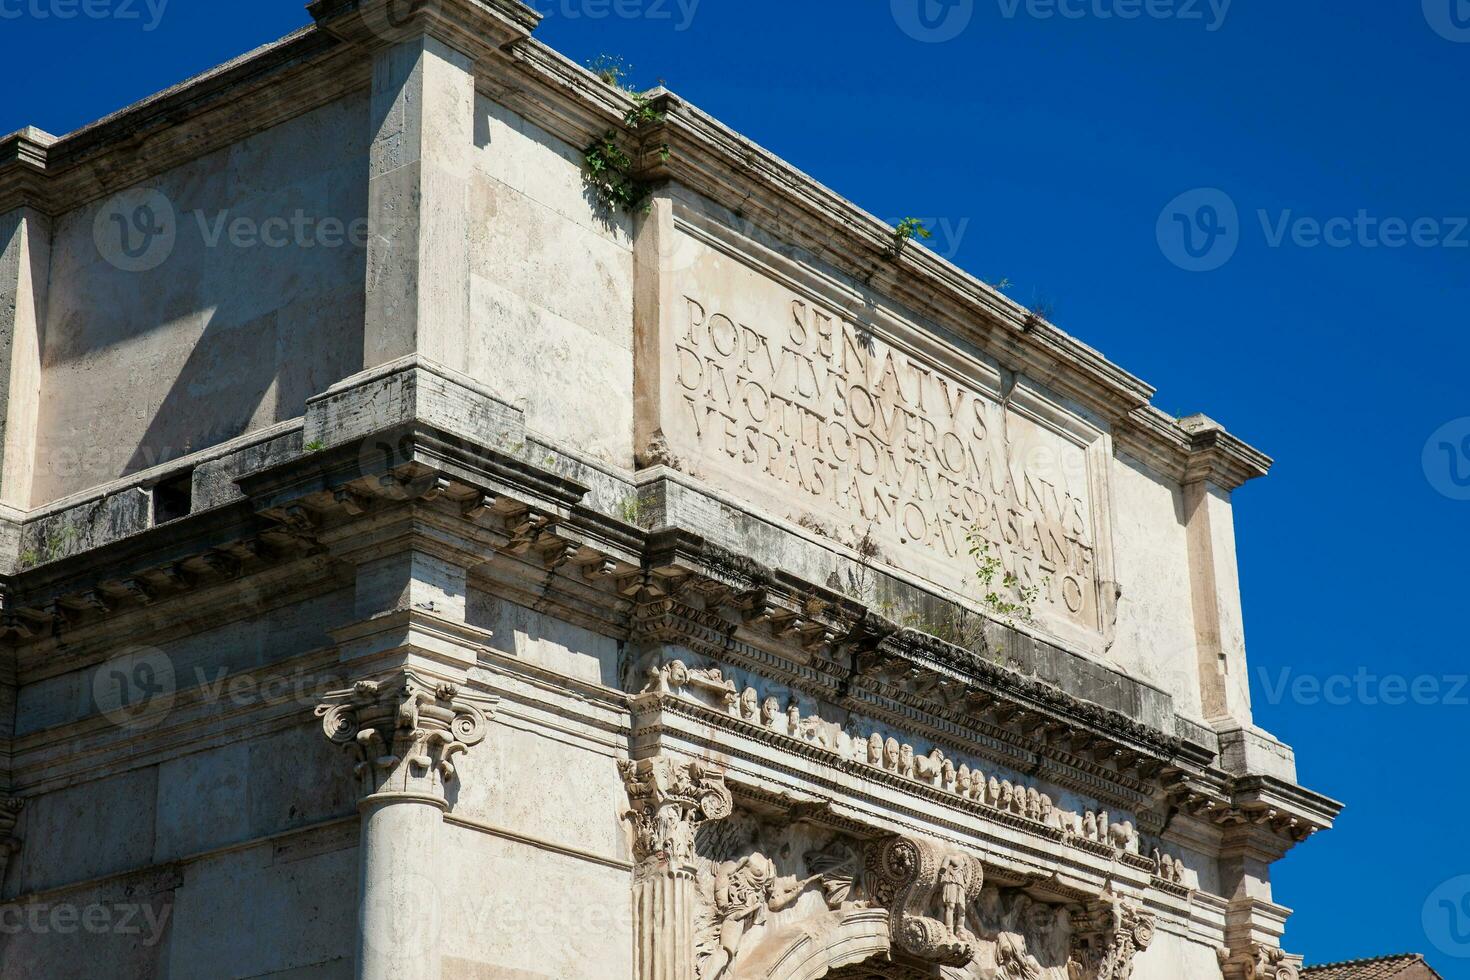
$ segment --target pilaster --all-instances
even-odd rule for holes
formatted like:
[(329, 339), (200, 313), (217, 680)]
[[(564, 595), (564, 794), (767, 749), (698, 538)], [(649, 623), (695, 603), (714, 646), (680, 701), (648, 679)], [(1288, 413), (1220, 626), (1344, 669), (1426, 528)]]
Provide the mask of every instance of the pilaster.
[(679, 762), (666, 757), (619, 763), (631, 805), (628, 816), (634, 829), (635, 876), (634, 881), (635, 973), (637, 980), (696, 980), (695, 937), (696, 887), (695, 834), (700, 825), (727, 818), (733, 810), (732, 798), (722, 776), (701, 762)]
[(366, 369), (415, 353), (452, 366), (457, 360), (453, 352), (464, 342), (469, 320), (469, 184), (474, 146), (474, 77), (472, 57), (428, 33), (409, 36), (375, 52), (371, 100), (372, 136), (369, 179), (369, 235), (364, 363)]
[(1228, 438), (1218, 424), (1201, 415), (1181, 423), (1204, 448), (1193, 457), (1183, 483), (1188, 559), (1203, 712), (1208, 722), (1236, 727), (1251, 725), (1252, 717), (1230, 487), (1238, 485), (1239, 477), (1218, 458), (1217, 440)]
[(0, 216), (0, 387), (0, 403), (4, 412), (0, 425), (0, 505), (22, 511), (29, 507), (35, 452), (35, 439), (40, 397), (40, 345), (46, 314), (49, 273), (50, 234), (49, 219), (31, 207), (22, 207)]

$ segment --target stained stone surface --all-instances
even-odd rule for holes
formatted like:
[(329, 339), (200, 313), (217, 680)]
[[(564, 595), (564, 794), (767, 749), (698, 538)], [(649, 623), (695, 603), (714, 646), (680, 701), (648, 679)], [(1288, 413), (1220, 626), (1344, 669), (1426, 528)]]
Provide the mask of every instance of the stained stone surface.
[[(0, 516), (5, 671), (0, 673), (0, 976), (748, 980), (941, 976), (1017, 980), (1294, 980), (1301, 961), (1279, 950), (1289, 911), (1273, 898), (1270, 864), (1334, 820), (1341, 806), (1298, 785), (1292, 749), (1252, 723), (1231, 494), (1271, 463), (1204, 415), (1177, 420), (1151, 407), (1149, 385), (888, 228), (669, 92), (655, 91), (656, 133), (623, 124), (630, 100), (534, 39), (536, 15), (515, 0), (437, 0), (400, 17), (381, 0), (320, 0), (306, 30), (68, 137), (26, 130), (0, 141), (0, 355), (6, 358)], [(611, 130), (630, 152), (648, 207), (610, 214), (584, 179), (584, 148)], [(228, 223), (300, 216), (362, 226), (361, 244), (330, 247), (293, 229), (282, 246), (238, 244)], [(156, 192), (177, 218), (168, 254), (147, 270), (105, 234), (158, 215)]]

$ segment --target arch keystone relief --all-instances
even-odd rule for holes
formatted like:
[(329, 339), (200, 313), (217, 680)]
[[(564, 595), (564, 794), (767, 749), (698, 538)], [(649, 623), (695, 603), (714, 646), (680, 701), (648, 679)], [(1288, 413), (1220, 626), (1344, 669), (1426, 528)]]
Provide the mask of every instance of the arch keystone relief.
[(657, 268), (661, 297), (656, 314), (640, 318), (639, 371), (651, 390), (640, 411), (638, 441), (644, 462), (670, 465), (843, 542), (876, 544), (880, 560), (957, 591), (973, 591), (977, 542), (1027, 589), (1035, 589), (1034, 614), (1045, 626), (1094, 646), (1110, 617), (1111, 553), (1105, 496), (1108, 449), (1102, 432), (1025, 379), (1004, 373), (990, 361), (937, 341), (934, 332), (786, 260), (752, 252), (755, 247), (727, 229), (690, 218), (676, 205), (649, 220), (671, 222), (682, 261)]

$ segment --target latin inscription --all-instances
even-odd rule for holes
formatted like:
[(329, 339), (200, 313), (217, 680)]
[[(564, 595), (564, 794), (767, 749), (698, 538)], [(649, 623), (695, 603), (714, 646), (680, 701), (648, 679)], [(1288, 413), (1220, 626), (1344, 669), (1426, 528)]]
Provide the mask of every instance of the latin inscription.
[(769, 294), (749, 303), (685, 293), (673, 337), (675, 430), (692, 435), (705, 462), (775, 486), (803, 509), (827, 515), (880, 538), (917, 551), (927, 564), (943, 563), (951, 588), (973, 583), (970, 533), (982, 538), (1022, 584), (1039, 588), (1038, 613), (1048, 609), (1086, 627), (1097, 629), (1093, 528), (1088, 497), (1085, 450), (987, 395), (890, 345), (836, 313), (784, 290), (779, 303)]

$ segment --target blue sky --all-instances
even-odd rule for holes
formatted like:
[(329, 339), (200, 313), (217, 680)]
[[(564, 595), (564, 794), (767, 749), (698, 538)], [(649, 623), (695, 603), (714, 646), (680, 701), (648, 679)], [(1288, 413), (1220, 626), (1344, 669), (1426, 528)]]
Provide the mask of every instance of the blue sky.
[[(1447, 978), (1470, 977), (1470, 878), (1464, 745), (1470, 701), (1463, 641), (1470, 531), (1469, 310), (1470, 306), (1470, 132), (1462, 103), (1470, 77), (1470, 4), (1463, 0), (1292, 0), (943, 0), (869, 1), (791, 3), (762, 0), (542, 0), (542, 39), (581, 60), (612, 52), (632, 62), (637, 83), (666, 85), (882, 217), (926, 216), (937, 233), (930, 245), (987, 280), (1009, 279), (1018, 301), (1050, 305), (1054, 321), (1160, 388), (1157, 404), (1176, 415), (1204, 411), (1280, 460), (1272, 476), (1237, 494), (1237, 528), (1258, 722), (1296, 747), (1304, 784), (1350, 803), (1338, 829), (1309, 841), (1277, 868), (1277, 900), (1298, 907), (1286, 945), (1315, 961), (1421, 949)], [(0, 133), (29, 123), (60, 134), (308, 22), (300, 0), (91, 0), (108, 17), (60, 19), (68, 0), (0, 0)]]

